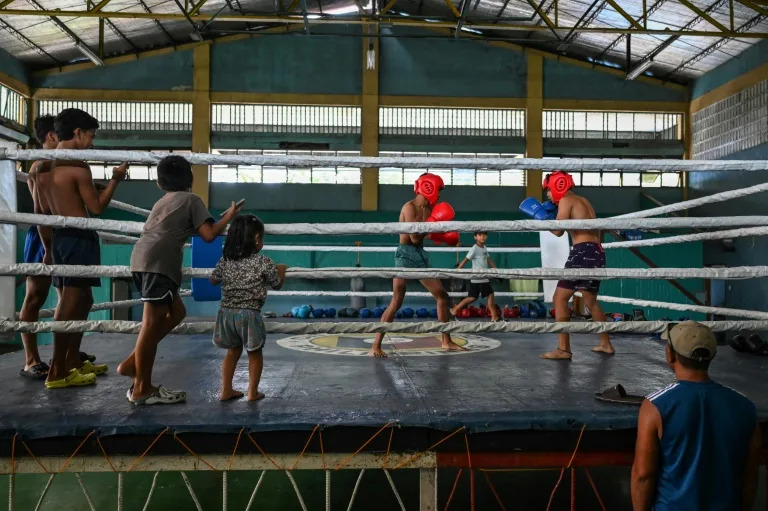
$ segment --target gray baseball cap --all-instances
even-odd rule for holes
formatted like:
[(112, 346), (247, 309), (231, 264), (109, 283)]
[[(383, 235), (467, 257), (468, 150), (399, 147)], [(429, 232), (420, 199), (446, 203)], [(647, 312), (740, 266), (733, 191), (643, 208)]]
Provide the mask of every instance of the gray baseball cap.
[[(669, 341), (674, 352), (686, 358), (701, 361), (712, 360), (716, 354), (717, 350), (717, 344), (716, 339), (710, 328), (695, 321), (685, 321), (667, 329), (662, 335), (662, 339)], [(701, 351), (695, 356), (693, 355), (696, 350), (705, 350), (708, 355), (704, 355)]]

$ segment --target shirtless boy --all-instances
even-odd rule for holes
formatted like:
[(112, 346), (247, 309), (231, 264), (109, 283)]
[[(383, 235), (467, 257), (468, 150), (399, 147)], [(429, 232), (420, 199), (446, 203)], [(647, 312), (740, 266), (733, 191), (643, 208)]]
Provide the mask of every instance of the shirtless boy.
[[(126, 175), (127, 165), (123, 164), (113, 170), (112, 178), (102, 192), (96, 191), (89, 165), (82, 161), (45, 161), (40, 165), (36, 183), (42, 213), (62, 216), (87, 218), (90, 214), (99, 215), (106, 209), (119, 183)], [(45, 387), (53, 389), (94, 384), (96, 374), (104, 374), (108, 369), (106, 365), (96, 365), (89, 361), (81, 362), (79, 351), (82, 333), (55, 333), (54, 339), (53, 357)], [(72, 228), (54, 228), (51, 240), (52, 259), (55, 265), (100, 265), (100, 253), (99, 238), (95, 231)], [(100, 278), (54, 277), (53, 284), (60, 292), (60, 298), (54, 318), (58, 321), (86, 320), (93, 303), (92, 287), (100, 286)], [(87, 149), (91, 147), (99, 124), (97, 120), (82, 110), (72, 108), (63, 110), (55, 119), (55, 128), (59, 141), (56, 149)]]
[[(437, 203), (440, 191), (444, 188), (444, 183), (440, 177), (434, 174), (424, 173), (414, 183), (415, 198), (405, 204), (400, 211), (399, 222), (430, 222), (449, 221), (453, 219), (455, 213), (448, 203)], [(454, 246), (458, 245), (459, 237), (457, 232), (418, 234), (401, 234), (395, 257), (395, 267), (400, 268), (430, 268), (429, 260), (424, 250), (423, 240), (427, 237), (438, 243)], [(439, 279), (422, 279), (421, 284), (436, 298), (439, 322), (449, 322), (449, 297)], [(391, 302), (381, 318), (381, 322), (391, 322), (402, 304), (406, 293), (406, 279), (396, 278), (393, 281), (393, 294)], [(369, 353), (372, 357), (383, 358), (387, 356), (381, 348), (384, 333), (378, 333)], [(466, 349), (454, 343), (449, 334), (443, 332), (441, 343), (444, 351), (465, 351)]]
[[(564, 171), (555, 171), (544, 179), (542, 186), (547, 192), (547, 196), (557, 209), (556, 220), (579, 219), (592, 219), (597, 218), (594, 209), (589, 201), (573, 192), (574, 182), (572, 176)], [(605, 315), (597, 299), (601, 280), (559, 280), (554, 297), (556, 322), (570, 322), (570, 310), (567, 304), (577, 290), (581, 293), (585, 304), (595, 321), (601, 322), (605, 321)], [(594, 230), (569, 230), (572, 246), (565, 268), (605, 268), (606, 262), (605, 255), (601, 243), (600, 231)], [(552, 351), (541, 355), (541, 359), (556, 360), (571, 360), (572, 356), (569, 334), (561, 332), (558, 336), (558, 347)], [(607, 334), (603, 332), (600, 336), (600, 344), (591, 351), (613, 355), (615, 351)], [(559, 237), (566, 233), (562, 229), (551, 232)], [(525, 211), (536, 218), (542, 218), (533, 211)], [(549, 209), (546, 202), (543, 209)]]

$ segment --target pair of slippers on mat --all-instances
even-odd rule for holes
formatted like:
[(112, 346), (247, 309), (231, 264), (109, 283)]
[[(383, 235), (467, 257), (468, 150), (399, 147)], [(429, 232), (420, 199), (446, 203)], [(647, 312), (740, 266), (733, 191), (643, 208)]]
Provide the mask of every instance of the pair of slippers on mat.
[(764, 342), (757, 334), (753, 334), (747, 337), (741, 335), (737, 335), (731, 339), (728, 343), (733, 349), (739, 352), (762, 356), (768, 356), (768, 343)]
[(639, 405), (644, 401), (644, 396), (632, 395), (628, 394), (621, 384), (618, 384), (601, 392), (593, 394), (596, 399), (604, 402), (618, 404)]
[[(47, 377), (50, 369), (49, 365), (51, 361), (49, 363), (41, 362), (33, 366), (27, 371), (24, 367), (20, 371), (20, 375), (28, 378), (40, 380), (45, 380)], [(84, 363), (88, 362), (92, 363), (96, 360), (95, 356), (80, 351), (80, 360)]]

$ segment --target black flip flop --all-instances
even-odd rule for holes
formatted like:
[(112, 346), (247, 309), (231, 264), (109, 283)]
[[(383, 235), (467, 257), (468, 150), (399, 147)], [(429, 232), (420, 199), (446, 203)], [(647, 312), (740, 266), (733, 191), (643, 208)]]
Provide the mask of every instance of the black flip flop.
[(29, 368), (31, 369), (26, 371), (23, 367), (20, 371), (20, 375), (29, 378), (39, 380), (44, 380), (48, 377), (49, 366), (43, 362), (41, 362)]
[(79, 354), (81, 362), (87, 362), (85, 361), (95, 362), (96, 358), (96, 356), (81, 351)]
[(639, 405), (644, 401), (644, 396), (629, 395), (621, 384), (618, 384), (613, 387), (607, 389), (602, 392), (595, 393), (594, 397), (601, 401), (610, 403), (634, 405)]

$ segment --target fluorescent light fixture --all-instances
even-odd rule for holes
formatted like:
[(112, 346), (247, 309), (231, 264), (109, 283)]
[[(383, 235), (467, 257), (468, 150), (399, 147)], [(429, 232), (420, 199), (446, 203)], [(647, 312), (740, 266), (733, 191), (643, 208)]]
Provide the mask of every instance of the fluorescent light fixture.
[(309, 20), (313, 20), (320, 19), (322, 16), (318, 14), (307, 14), (306, 17)]
[(482, 35), (482, 32), (479, 30), (462, 26), (461, 29), (461, 31)]
[[(358, 12), (358, 7), (356, 3), (349, 5), (332, 9), (324, 10), (324, 14), (336, 15), (340, 15), (356, 13)], [(362, 7), (365, 10), (370, 10), (372, 7), (371, 1)]]
[(97, 55), (87, 46), (83, 43), (77, 41), (74, 46), (85, 56), (92, 62), (97, 66), (103, 66), (104, 64), (103, 60)]
[(633, 80), (639, 76), (653, 64), (653, 60), (650, 59), (642, 61), (631, 70), (627, 73), (626, 80)]

